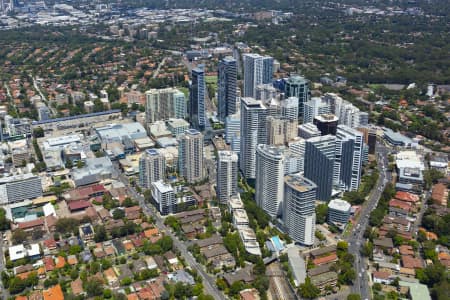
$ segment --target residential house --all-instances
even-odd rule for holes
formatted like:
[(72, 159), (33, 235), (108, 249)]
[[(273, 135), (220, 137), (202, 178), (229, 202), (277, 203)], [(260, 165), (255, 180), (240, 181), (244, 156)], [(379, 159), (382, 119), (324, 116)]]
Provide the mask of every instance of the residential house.
[(113, 287), (117, 287), (119, 284), (119, 280), (116, 274), (113, 269), (114, 268), (110, 268), (104, 271), (103, 272), (104, 278), (105, 276), (106, 281), (109, 285)]
[(376, 283), (384, 284), (388, 285), (392, 283), (393, 279), (392, 274), (388, 272), (378, 271), (376, 271), (372, 273), (373, 278), (373, 282)]
[(168, 262), (169, 264), (174, 265), (178, 264), (178, 262), (179, 262), (177, 257), (176, 256), (172, 251), (169, 251), (165, 253), (164, 256)]
[(126, 207), (125, 210), (125, 215), (128, 220), (136, 220), (140, 218), (141, 210), (142, 209), (138, 206), (134, 206), (130, 207)]
[(221, 244), (221, 245), (210, 248), (205, 248), (201, 251), (203, 255), (206, 259), (207, 263), (211, 263), (214, 268), (222, 268), (222, 266), (230, 267), (234, 268), (236, 264), (234, 257), (230, 254), (226, 248)]
[(43, 291), (43, 299), (46, 300), (64, 300), (64, 296), (60, 285), (58, 284), (54, 286), (47, 289)]
[(83, 285), (83, 284), (80, 278), (75, 279), (77, 280), (72, 281), (70, 285), (71, 285), (72, 293), (76, 296), (83, 295), (87, 294), (84, 292)]

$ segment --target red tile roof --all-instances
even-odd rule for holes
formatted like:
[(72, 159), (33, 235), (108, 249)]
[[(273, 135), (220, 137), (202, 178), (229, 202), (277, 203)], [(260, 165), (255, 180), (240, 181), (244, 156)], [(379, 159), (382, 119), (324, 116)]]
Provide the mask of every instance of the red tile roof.
[(55, 269), (55, 264), (52, 257), (45, 257), (44, 256), (43, 261), (45, 268), (46, 272), (47, 272), (51, 271)]
[(446, 205), (447, 203), (448, 194), (448, 190), (446, 185), (442, 183), (439, 183), (434, 185), (432, 191), (432, 195), (431, 197), (437, 204), (442, 205)]
[(48, 289), (43, 291), (43, 296), (44, 300), (64, 300), (64, 296), (60, 285), (58, 284)]
[(78, 200), (76, 201), (70, 201), (68, 202), (68, 206), (71, 211), (77, 210), (86, 209), (86, 208), (91, 206), (91, 203), (87, 202), (89, 201), (82, 200)]
[(416, 195), (411, 193), (402, 191), (398, 191), (395, 196), (396, 199), (401, 200), (406, 202), (410, 202), (414, 203), (419, 201), (420, 197)]
[(43, 243), (45, 247), (51, 250), (52, 249), (56, 249), (57, 245), (56, 241), (53, 239), (48, 239), (43, 242)]
[(401, 258), (402, 264), (403, 267), (407, 268), (418, 269), (423, 268), (423, 263), (421, 259), (419, 258), (415, 258), (411, 256), (407, 255), (403, 255)]
[(380, 271), (381, 272), (376, 271), (372, 273), (374, 278), (385, 279), (390, 279), (388, 278), (392, 275), (388, 272), (384, 272)]
[(337, 260), (337, 254), (335, 253), (333, 253), (324, 257), (317, 258), (313, 260), (313, 264), (316, 265), (321, 265), (327, 263), (332, 262)]
[(397, 207), (405, 210), (409, 212), (411, 210), (412, 206), (412, 204), (408, 202), (403, 201), (396, 199), (391, 199), (389, 203), (389, 206), (392, 207)]
[(18, 226), (19, 229), (25, 229), (23, 230), (29, 229), (40, 226), (43, 226), (44, 224), (44, 219), (36, 219), (36, 220), (24, 222), (19, 223)]

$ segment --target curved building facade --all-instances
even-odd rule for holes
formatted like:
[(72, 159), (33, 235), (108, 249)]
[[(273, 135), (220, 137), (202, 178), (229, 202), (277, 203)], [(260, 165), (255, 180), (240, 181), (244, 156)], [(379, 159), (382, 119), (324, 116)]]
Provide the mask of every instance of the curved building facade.
[(280, 147), (269, 145), (261, 144), (257, 146), (256, 153), (256, 201), (259, 206), (272, 217), (276, 217), (281, 215), (281, 211), (283, 198), (284, 159), (285, 147)]

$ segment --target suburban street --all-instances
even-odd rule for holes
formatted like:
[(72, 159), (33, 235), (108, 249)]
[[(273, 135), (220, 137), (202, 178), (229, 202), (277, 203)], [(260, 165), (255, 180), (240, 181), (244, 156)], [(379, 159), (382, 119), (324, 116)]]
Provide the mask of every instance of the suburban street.
[(376, 185), (370, 194), (368, 199), (362, 207), (360, 213), (358, 222), (354, 225), (354, 229), (351, 235), (348, 239), (349, 247), (349, 252), (355, 256), (354, 266), (356, 271), (356, 278), (352, 287), (352, 293), (360, 294), (362, 299), (371, 299), (371, 293), (369, 285), (369, 279), (366, 272), (367, 266), (366, 258), (361, 255), (360, 250), (365, 241), (363, 236), (369, 221), (370, 212), (376, 207), (387, 182), (391, 181), (391, 176), (389, 172), (387, 172), (389, 149), (384, 145), (378, 142), (376, 148), (378, 168), (380, 172), (379, 174), (379, 178)]
[(33, 85), (35, 89), (39, 94), (40, 95), (42, 100), (47, 106), (51, 111), (53, 115), (53, 116), (57, 116), (57, 112), (56, 112), (55, 108), (50, 105), (49, 104), (48, 100), (42, 92), (35, 78), (31, 75), (29, 75), (31, 78), (33, 82)]
[[(1, 271), (5, 270), (4, 261), (4, 255), (3, 246), (4, 248), (3, 241), (3, 236), (0, 236), (0, 272), (3, 272)], [(8, 290), (4, 288), (3, 283), (1, 280), (1, 273), (0, 274), (0, 291), (1, 299), (5, 300), (8, 299), (9, 295), (9, 291)]]
[(226, 299), (220, 290), (216, 286), (215, 282), (215, 278), (207, 274), (203, 266), (196, 262), (194, 258), (191, 254), (187, 249), (186, 245), (177, 238), (168, 227), (164, 224), (164, 220), (158, 215), (153, 207), (149, 207), (145, 200), (143, 196), (136, 192), (136, 190), (132, 187), (130, 185), (128, 178), (122, 173), (118, 170), (120, 175), (119, 176), (119, 180), (124, 183), (127, 188), (133, 197), (133, 198), (138, 200), (139, 204), (142, 208), (144, 213), (153, 217), (155, 221), (155, 224), (158, 228), (161, 231), (172, 238), (174, 247), (180, 251), (181, 255), (192, 269), (196, 270), (203, 279), (204, 293), (212, 296), (216, 299), (220, 299), (224, 300)]

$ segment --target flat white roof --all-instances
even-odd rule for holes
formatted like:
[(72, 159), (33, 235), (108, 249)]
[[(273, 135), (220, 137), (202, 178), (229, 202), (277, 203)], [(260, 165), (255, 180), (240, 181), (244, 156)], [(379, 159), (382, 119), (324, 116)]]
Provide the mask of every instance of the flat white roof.
[(329, 202), (328, 207), (331, 209), (342, 211), (349, 211), (351, 210), (351, 206), (347, 201), (339, 199), (334, 199)]

